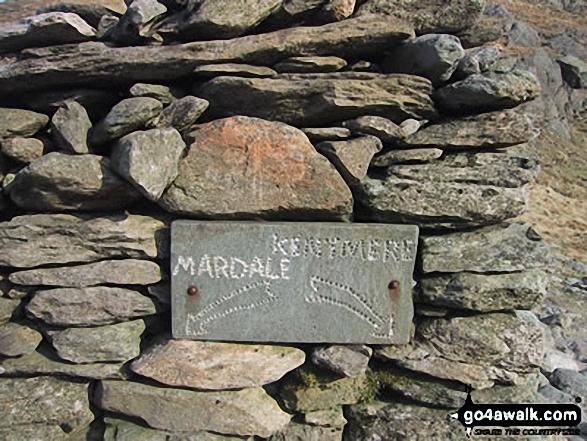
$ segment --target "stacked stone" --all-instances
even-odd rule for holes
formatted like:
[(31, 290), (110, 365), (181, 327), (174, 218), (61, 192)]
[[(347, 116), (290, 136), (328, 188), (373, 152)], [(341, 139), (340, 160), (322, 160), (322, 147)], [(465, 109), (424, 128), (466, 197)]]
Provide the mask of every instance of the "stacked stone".
[[(522, 147), (538, 133), (522, 104), (537, 97), (541, 87), (532, 73), (492, 68), (500, 59), (500, 49), (482, 47), (465, 52), (455, 34), (473, 26), (484, 2), (461, 0), (442, 8), (434, 1), (423, 2), (414, 11), (406, 1), (390, 10), (385, 1), (369, 0), (356, 9), (354, 1), (243, 1), (235, 2), (134, 0), (122, 16), (100, 8), (62, 5), (0, 28), (0, 50), (9, 54), (0, 70), (0, 128), (3, 193), (0, 229), (2, 280), (1, 375), (0, 406), (0, 434), (8, 439), (68, 439), (95, 431), (106, 440), (153, 439), (242, 439), (303, 440), (417, 439), (426, 424), (426, 439), (460, 439), (462, 431), (445, 416), (463, 404), (465, 384), (475, 387), (474, 398), (482, 402), (535, 399), (543, 356), (542, 328), (530, 309), (540, 303), (547, 284), (540, 267), (548, 263), (548, 248), (529, 225), (503, 223), (526, 211), (529, 187), (538, 173), (538, 161)], [(422, 230), (415, 297), (418, 310), (412, 344), (394, 347), (341, 346), (295, 347), (172, 340), (169, 335), (168, 225), (178, 218), (359, 221), (418, 224)]]

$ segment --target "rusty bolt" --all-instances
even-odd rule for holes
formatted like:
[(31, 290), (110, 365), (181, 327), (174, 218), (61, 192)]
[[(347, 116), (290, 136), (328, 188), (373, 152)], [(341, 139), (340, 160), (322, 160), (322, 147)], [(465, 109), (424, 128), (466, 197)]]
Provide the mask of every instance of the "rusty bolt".
[(195, 285), (191, 285), (188, 289), (187, 291), (188, 295), (192, 296), (196, 296), (199, 295), (199, 288)]
[(392, 280), (388, 285), (388, 289), (393, 290), (398, 290), (400, 286), (400, 285), (399, 281), (395, 280)]

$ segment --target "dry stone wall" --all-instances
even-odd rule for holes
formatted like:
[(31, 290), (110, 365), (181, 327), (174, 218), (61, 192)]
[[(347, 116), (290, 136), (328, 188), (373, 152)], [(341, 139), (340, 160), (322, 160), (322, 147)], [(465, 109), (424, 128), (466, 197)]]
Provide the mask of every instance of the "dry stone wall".
[[(245, 439), (345, 441), (368, 440), (463, 439), (463, 428), (446, 416), (465, 402), (465, 384), (474, 387), (473, 398), (481, 402), (517, 402), (546, 400), (537, 390), (549, 382), (543, 376), (568, 363), (545, 363), (544, 326), (533, 312), (548, 290), (549, 249), (532, 227), (511, 221), (527, 209), (530, 188), (539, 171), (538, 159), (523, 147), (539, 133), (528, 103), (540, 96), (541, 84), (533, 73), (504, 65), (499, 44), (464, 50), (457, 35), (471, 37), (484, 5), (480, 0), (458, 0), (445, 9), (437, 1), (400, 2), (338, 0), (232, 1), (133, 0), (124, 15), (91, 6), (61, 5), (15, 23), (0, 25), (0, 50), (6, 55), (0, 69), (1, 206), (0, 239), (0, 438), (14, 440), (228, 440)], [(419, 225), (421, 232), (413, 297), (417, 312), (410, 344), (397, 346), (240, 344), (179, 340), (170, 337), (169, 226), (174, 219), (267, 220), (403, 223)], [(575, 371), (555, 371), (550, 399), (567, 400), (565, 384), (585, 384), (586, 376)]]

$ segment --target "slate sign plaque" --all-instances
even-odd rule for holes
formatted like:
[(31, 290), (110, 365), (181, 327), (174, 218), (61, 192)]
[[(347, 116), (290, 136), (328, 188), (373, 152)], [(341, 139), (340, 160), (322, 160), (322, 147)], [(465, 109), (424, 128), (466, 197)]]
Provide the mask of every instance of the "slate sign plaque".
[(174, 338), (228, 341), (331, 343), (364, 343), (379, 344), (408, 342), (413, 314), (411, 291), (417, 243), (418, 227), (409, 225), (323, 223), (295, 223), (174, 221), (171, 232), (172, 324)]

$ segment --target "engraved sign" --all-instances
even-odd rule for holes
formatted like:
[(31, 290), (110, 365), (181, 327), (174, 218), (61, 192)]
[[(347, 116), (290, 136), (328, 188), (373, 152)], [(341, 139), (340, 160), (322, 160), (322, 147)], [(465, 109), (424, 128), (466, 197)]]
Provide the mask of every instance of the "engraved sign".
[(418, 227), (410, 225), (324, 223), (284, 223), (195, 221), (174, 221), (171, 233), (172, 325), (174, 337), (205, 340), (271, 342), (338, 343), (360, 343), (383, 344), (408, 342), (413, 315), (411, 291), (417, 245)]

